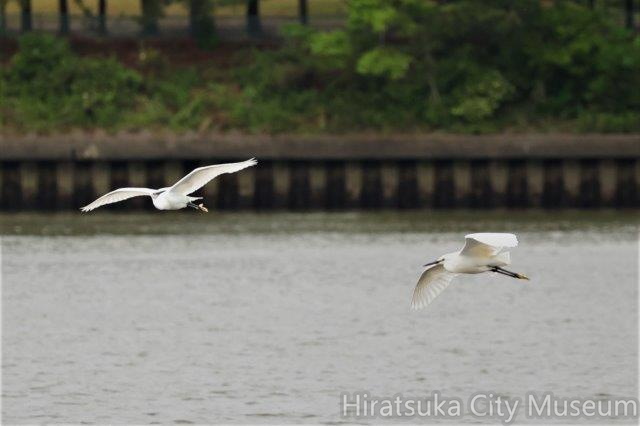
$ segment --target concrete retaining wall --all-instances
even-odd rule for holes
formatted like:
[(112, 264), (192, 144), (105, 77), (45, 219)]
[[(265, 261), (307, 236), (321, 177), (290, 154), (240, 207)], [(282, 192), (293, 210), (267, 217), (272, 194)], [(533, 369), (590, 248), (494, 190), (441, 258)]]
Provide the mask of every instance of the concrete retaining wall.
[[(544, 207), (555, 208), (640, 207), (640, 135), (405, 136), (401, 137), (357, 136), (324, 137), (206, 136), (161, 137), (148, 135), (90, 136), (77, 134), (66, 137), (0, 137), (0, 210), (53, 210), (76, 209), (112, 189), (124, 186), (164, 187), (171, 184), (190, 170), (201, 165), (258, 157), (259, 166), (231, 175), (225, 175), (213, 181), (201, 191), (207, 207), (223, 209), (324, 209)], [(152, 208), (150, 200), (139, 198), (108, 207), (112, 209), (133, 209)]]

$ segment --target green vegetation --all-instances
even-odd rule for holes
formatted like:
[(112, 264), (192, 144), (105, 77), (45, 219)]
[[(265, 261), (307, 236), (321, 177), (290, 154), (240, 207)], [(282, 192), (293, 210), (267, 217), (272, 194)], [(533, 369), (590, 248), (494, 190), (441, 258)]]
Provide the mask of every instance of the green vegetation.
[[(260, 0), (260, 12), (262, 16), (298, 16), (298, 0)], [(209, 0), (212, 4), (213, 13), (216, 17), (223, 16), (232, 16), (243, 17), (246, 13), (246, 0)], [(343, 14), (346, 8), (344, 0), (313, 0), (308, 3), (310, 16), (335, 15)], [(126, 1), (109, 1), (107, 5), (107, 16), (130, 16), (141, 15), (141, 1), (128, 0)], [(153, 0), (158, 2), (162, 10), (162, 15), (171, 16), (189, 15), (188, 0)], [(72, 0), (67, 2), (70, 15), (97, 14), (97, 2), (86, 0), (80, 1)], [(57, 14), (59, 10), (59, 0), (39, 0), (32, 3), (34, 13), (41, 14)], [(0, 0), (0, 5), (5, 2), (7, 14), (20, 14), (20, 2), (15, 0)]]
[(297, 25), (285, 28), (283, 45), (276, 50), (238, 52), (231, 68), (220, 69), (213, 63), (187, 67), (174, 66), (156, 50), (141, 50), (136, 70), (125, 67), (114, 59), (79, 57), (73, 54), (63, 40), (41, 35), (25, 35), (20, 41), (20, 49), (5, 69), (0, 80), (0, 110), (3, 126), (21, 131), (36, 130), (50, 131), (73, 127), (101, 127), (109, 129), (156, 127), (177, 130), (238, 130), (254, 132), (335, 132), (364, 130), (486, 132), (509, 130), (523, 131), (540, 130), (624, 132), (640, 131), (640, 36), (624, 28), (603, 10), (586, 8), (586, 2), (558, 1), (548, 7), (536, 0), (461, 0), (438, 4), (421, 0), (364, 0), (349, 3), (346, 28), (322, 33)]

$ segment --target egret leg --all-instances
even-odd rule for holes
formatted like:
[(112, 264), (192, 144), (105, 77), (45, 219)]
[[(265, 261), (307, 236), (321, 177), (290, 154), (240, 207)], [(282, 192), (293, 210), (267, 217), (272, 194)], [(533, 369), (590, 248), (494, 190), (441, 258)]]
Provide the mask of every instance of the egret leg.
[(192, 202), (189, 202), (188, 201), (187, 206), (193, 208), (197, 210), (200, 210), (204, 212), (208, 212), (208, 209), (202, 204), (197, 205)]
[(495, 266), (490, 271), (498, 273), (514, 278), (528, 280), (530, 279), (524, 275), (514, 272), (506, 270), (500, 267)]

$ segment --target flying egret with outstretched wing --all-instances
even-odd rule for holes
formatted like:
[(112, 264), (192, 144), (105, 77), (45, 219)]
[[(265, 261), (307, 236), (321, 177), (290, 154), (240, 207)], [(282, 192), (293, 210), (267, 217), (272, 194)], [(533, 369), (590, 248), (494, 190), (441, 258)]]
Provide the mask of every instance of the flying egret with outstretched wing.
[(517, 237), (510, 233), (475, 233), (466, 235), (465, 245), (461, 250), (443, 255), (435, 261), (423, 265), (428, 269), (423, 272), (415, 288), (411, 304), (413, 310), (422, 309), (431, 303), (452, 281), (457, 274), (475, 274), (485, 272), (495, 272), (515, 278), (529, 280), (525, 275), (502, 269), (510, 263), (509, 252), (504, 249), (516, 247), (518, 243)]
[(189, 195), (202, 187), (217, 176), (227, 173), (234, 173), (257, 164), (257, 160), (253, 158), (242, 162), (213, 165), (196, 168), (173, 185), (173, 186), (159, 189), (139, 188), (121, 188), (110, 192), (100, 197), (91, 203), (81, 208), (81, 211), (88, 212), (104, 205), (122, 201), (133, 197), (142, 196), (150, 196), (155, 207), (160, 210), (175, 210), (184, 208), (188, 206), (202, 211), (207, 212), (207, 208), (202, 204), (197, 205), (193, 202), (203, 197), (191, 197)]

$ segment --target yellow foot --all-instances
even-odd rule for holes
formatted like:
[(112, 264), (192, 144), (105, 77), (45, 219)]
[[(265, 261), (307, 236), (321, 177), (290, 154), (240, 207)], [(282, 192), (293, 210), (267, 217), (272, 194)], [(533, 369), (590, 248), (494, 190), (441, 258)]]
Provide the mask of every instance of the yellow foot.
[(527, 276), (520, 274), (518, 274), (517, 278), (520, 279), (526, 280), (530, 280)]
[(200, 210), (204, 212), (208, 212), (209, 211), (203, 204), (199, 204), (198, 206)]

